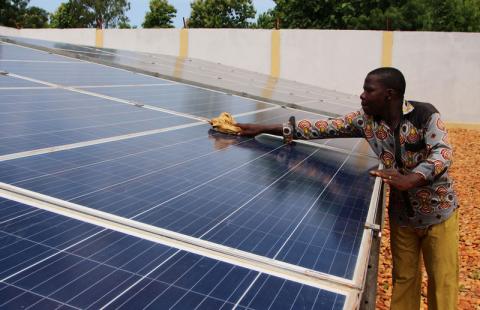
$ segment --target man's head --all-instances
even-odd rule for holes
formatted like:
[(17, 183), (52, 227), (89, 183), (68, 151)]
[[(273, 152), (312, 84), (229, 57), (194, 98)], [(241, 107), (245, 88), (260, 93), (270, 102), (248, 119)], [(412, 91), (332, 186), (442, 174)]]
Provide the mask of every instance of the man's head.
[(367, 114), (375, 116), (380, 116), (387, 112), (386, 111), (401, 105), (402, 104), (406, 85), (403, 74), (397, 69), (390, 67), (382, 67), (374, 70), (368, 73), (363, 86), (364, 90), (360, 97), (362, 101), (362, 107)]

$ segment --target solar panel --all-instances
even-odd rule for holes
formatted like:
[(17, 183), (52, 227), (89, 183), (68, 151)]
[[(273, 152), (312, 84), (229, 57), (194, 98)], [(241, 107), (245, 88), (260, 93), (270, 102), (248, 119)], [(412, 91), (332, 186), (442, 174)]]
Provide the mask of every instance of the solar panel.
[[(172, 110), (209, 118), (217, 117), (222, 111), (228, 111), (233, 114), (238, 114), (256, 110), (261, 110), (274, 106), (270, 104), (251, 100), (239, 97), (211, 91), (186, 85), (177, 84), (166, 87), (151, 87), (107, 88), (95, 89), (95, 92), (105, 95), (128, 99), (126, 100), (140, 101), (146, 104)], [(89, 88), (84, 89), (91, 90)]]
[(44, 61), (47, 62), (52, 61), (75, 62), (79, 62), (77, 60), (43, 52), (34, 51), (30, 49), (20, 48), (16, 46), (5, 44), (0, 44), (0, 63), (14, 63), (19, 64), (27, 62), (40, 62)]
[(168, 84), (169, 82), (155, 78), (137, 74), (126, 71), (83, 62), (70, 62), (66, 63), (62, 62), (0, 62), (0, 70), (14, 73), (23, 76), (52, 83), (68, 86), (85, 85), (101, 85), (136, 84), (150, 84), (154, 83), (159, 84), (163, 83)]
[[(231, 308), (237, 305), (237, 309), (289, 309), (293, 308), (312, 309), (341, 309), (345, 302), (345, 294), (305, 285), (196, 254), (176, 249), (150, 241), (106, 229), (83, 222), (7, 200), (3, 200), (0, 207), (2, 249), (0, 259), (2, 265), (0, 289), (0, 306), (8, 309), (21, 307), (50, 308), (119, 308), (128, 309), (135, 308), (210, 309)], [(7, 209), (2, 206), (6, 204), (11, 206)]]
[(16, 89), (28, 87), (42, 87), (37, 84), (32, 82), (23, 80), (16, 78), (8, 76), (0, 75), (0, 89), (5, 88), (10, 88), (15, 87)]
[(0, 114), (1, 123), (0, 128), (0, 154), (6, 154), (90, 140), (115, 136), (191, 123), (191, 119), (164, 113), (146, 110), (104, 99), (60, 89), (23, 89), (20, 95), (17, 90), (2, 90), (0, 96), (0, 106), (3, 110)]
[(282, 123), (291, 115), (301, 118), (326, 118), (324, 116), (165, 80), (86, 62), (47, 59), (55, 56), (17, 46), (0, 44), (10, 52), (16, 49), (41, 61), (1, 61), (0, 67), (9, 74), (0, 78), (0, 229), (5, 251), (1, 253), (0, 307), (30, 306), (94, 307), (206, 308), (273, 309), (281, 308), (342, 309), (358, 303), (371, 235), (364, 225), (372, 220), (379, 183), (368, 176), (368, 171), (378, 165), (378, 161), (362, 148), (365, 144), (359, 139), (327, 140), (285, 146), (279, 139), (266, 136), (251, 138), (225, 135), (212, 131), (204, 120), (223, 111), (233, 112), (238, 122)]

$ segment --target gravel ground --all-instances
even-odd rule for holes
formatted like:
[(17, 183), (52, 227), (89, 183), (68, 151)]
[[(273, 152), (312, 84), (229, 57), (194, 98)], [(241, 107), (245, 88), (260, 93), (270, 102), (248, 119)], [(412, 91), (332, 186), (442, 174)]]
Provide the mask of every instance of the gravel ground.
[[(459, 198), (460, 232), (459, 252), (460, 258), (459, 309), (480, 309), (480, 181), (480, 130), (468, 129), (449, 129), (449, 137), (454, 149), (454, 163), (449, 172), (455, 181), (455, 187)], [(391, 275), (391, 254), (389, 245), (390, 235), (388, 219), (386, 219), (382, 238), (379, 264), (376, 309), (389, 309), (392, 288)], [(427, 309), (426, 296), (427, 278), (424, 270), (422, 290), (422, 303), (423, 309)]]

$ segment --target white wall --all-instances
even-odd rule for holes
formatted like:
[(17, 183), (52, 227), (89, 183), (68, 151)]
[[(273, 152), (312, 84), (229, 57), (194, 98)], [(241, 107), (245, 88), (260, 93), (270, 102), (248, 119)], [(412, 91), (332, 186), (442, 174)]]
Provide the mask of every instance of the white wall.
[(19, 30), (16, 30), (18, 29), (8, 27), (0, 26), (0, 35), (9, 36), (19, 36)]
[(236, 29), (189, 29), (189, 57), (210, 61), (261, 73), (266, 74), (270, 74), (271, 41), (271, 30)]
[(127, 50), (133, 51), (148, 52), (173, 56), (177, 56), (179, 52), (180, 33), (180, 29), (104, 29), (104, 38), (103, 45), (104, 47)]
[(22, 29), (18, 31), (18, 36), (23, 37), (50, 41), (59, 42), (82, 45), (95, 46), (95, 29)]
[[(407, 80), (407, 98), (431, 102), (438, 108), (447, 121), (480, 123), (480, 33), (393, 32), (392, 65), (403, 71)], [(367, 72), (381, 65), (383, 41), (383, 32), (377, 31), (307, 30), (280, 30), (280, 77), (287, 79), (357, 95), (361, 92), (364, 77)], [(188, 57), (210, 61), (269, 75), (271, 71), (272, 43), (271, 30), (235, 29), (188, 29)], [(104, 29), (103, 46), (105, 47), (178, 56), (181, 43), (179, 29)], [(16, 29), (0, 27), (0, 35), (16, 36), (93, 46), (96, 42), (95, 29)]]
[(346, 31), (324, 30), (281, 30), (281, 60), (280, 71), (283, 78), (352, 94), (360, 94), (366, 73), (380, 66), (382, 46), (382, 31)]
[(406, 93), (407, 97), (425, 101), (433, 103), (440, 111), (445, 119), (454, 122), (469, 122), (480, 123), (480, 33), (470, 33), (398, 32), (394, 32), (393, 65), (399, 68), (407, 78), (407, 88)]

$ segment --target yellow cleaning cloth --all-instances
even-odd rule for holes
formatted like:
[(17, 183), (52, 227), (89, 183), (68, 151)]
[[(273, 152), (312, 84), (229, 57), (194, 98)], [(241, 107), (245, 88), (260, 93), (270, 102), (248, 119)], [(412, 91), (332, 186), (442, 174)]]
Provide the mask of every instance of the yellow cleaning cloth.
[(227, 112), (222, 112), (217, 118), (213, 118), (209, 121), (212, 126), (214, 130), (224, 133), (229, 134), (236, 134), (240, 132), (241, 128), (237, 126), (235, 126), (236, 123), (231, 114)]

